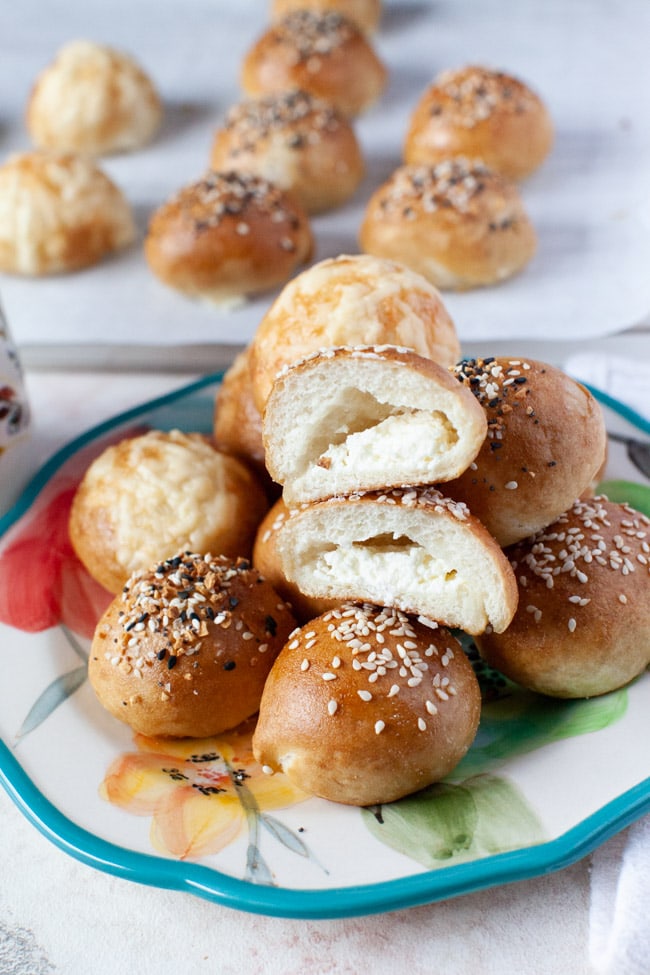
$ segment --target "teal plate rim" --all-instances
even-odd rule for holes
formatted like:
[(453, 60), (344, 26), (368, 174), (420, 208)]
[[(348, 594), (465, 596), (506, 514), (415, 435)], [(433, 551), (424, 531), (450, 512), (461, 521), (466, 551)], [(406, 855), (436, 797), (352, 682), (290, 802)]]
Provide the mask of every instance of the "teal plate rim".
[[(25, 817), (52, 843), (79, 861), (101, 871), (147, 886), (188, 892), (226, 907), (263, 915), (300, 919), (328, 919), (375, 914), (436, 902), (492, 887), (549, 874), (575, 863), (650, 810), (650, 776), (611, 801), (560, 836), (551, 841), (463, 863), (372, 884), (320, 889), (299, 889), (256, 884), (235, 878), (205, 865), (175, 860), (128, 849), (103, 839), (76, 824), (47, 799), (21, 765), (9, 747), (0, 738), (0, 783)], [(64, 446), (37, 472), (13, 507), (0, 520), (0, 536), (25, 512), (55, 472), (79, 449), (124, 423), (219, 383), (223, 376), (223, 371), (206, 376), (160, 397), (123, 412), (95, 426)], [(650, 435), (650, 424), (641, 415), (596, 388), (588, 387), (598, 400), (640, 430)]]

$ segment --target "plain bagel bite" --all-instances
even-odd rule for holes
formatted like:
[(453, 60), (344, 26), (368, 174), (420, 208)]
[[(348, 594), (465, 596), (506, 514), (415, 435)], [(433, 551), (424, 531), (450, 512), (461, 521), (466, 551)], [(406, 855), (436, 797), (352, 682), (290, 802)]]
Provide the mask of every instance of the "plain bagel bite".
[(460, 354), (460, 345), (454, 324), (437, 289), (425, 278), (399, 263), (359, 254), (326, 259), (303, 271), (286, 284), (260, 322), (250, 346), (250, 364), (255, 402), (262, 413), (276, 376), (286, 366), (328, 346), (393, 345), (405, 347), (448, 367), (456, 362)]
[(150, 77), (130, 54), (87, 40), (77, 40), (65, 44), (57, 53), (52, 63), (40, 73), (31, 91), (26, 113), (26, 125), (34, 143), (39, 148), (91, 155), (103, 155), (136, 150), (148, 144), (155, 136), (162, 122), (163, 108), (161, 99)]
[(604, 694), (630, 682), (650, 665), (650, 519), (627, 505), (610, 502), (606, 497), (600, 496), (578, 500), (549, 527), (505, 550), (519, 586), (519, 605), (513, 621), (503, 633), (486, 632), (475, 638), (482, 656), (491, 665), (516, 682), (533, 691), (559, 698), (584, 698)]
[(250, 555), (256, 530), (269, 505), (266, 495), (252, 471), (236, 458), (217, 450), (208, 438), (200, 434), (153, 430), (139, 436), (126, 438), (106, 448), (88, 467), (74, 496), (69, 523), (70, 538), (75, 551), (91, 576), (112, 593), (118, 593), (133, 572), (145, 568), (156, 558), (169, 558), (181, 549), (208, 551), (233, 557)]
[(130, 245), (135, 240), (136, 230), (131, 206), (121, 189), (87, 156), (51, 150), (35, 150), (10, 155), (0, 167), (0, 272), (32, 277), (73, 272), (93, 265)]
[(396, 610), (367, 605), (344, 604), (323, 614), (292, 634), (275, 662), (265, 686), (253, 742), (254, 754), (269, 775), (279, 770), (304, 791), (338, 802), (360, 806), (391, 802), (443, 778), (457, 765), (475, 738), (480, 714), (480, 690), (475, 674), (458, 641), (448, 630), (428, 620), (412, 618)]
[(89, 658), (89, 679), (99, 700), (107, 711), (143, 735), (166, 737), (208, 737), (233, 728), (257, 712), (264, 684), (273, 662), (296, 623), (290, 611), (267, 581), (245, 560), (182, 552), (132, 576), (110, 605), (96, 627)]

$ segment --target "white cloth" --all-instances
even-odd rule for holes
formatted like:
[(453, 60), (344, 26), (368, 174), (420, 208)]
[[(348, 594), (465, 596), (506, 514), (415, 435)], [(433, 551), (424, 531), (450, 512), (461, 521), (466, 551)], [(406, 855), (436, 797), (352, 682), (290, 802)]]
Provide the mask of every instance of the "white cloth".
[[(650, 817), (649, 815), (596, 850), (592, 857), (589, 950), (591, 964), (598, 975), (650, 975)], [(630, 359), (586, 352), (572, 357), (565, 362), (565, 369), (573, 375), (605, 391), (650, 420), (650, 387), (647, 364), (642, 368)]]
[(627, 831), (615, 837), (596, 851), (592, 859), (589, 952), (591, 962), (597, 975), (647, 975), (650, 971), (650, 816), (646, 816)]
[(650, 368), (647, 362), (637, 362), (625, 357), (592, 352), (583, 352), (571, 356), (564, 364), (564, 368), (571, 375), (584, 381), (607, 393), (615, 399), (626, 404), (646, 419), (650, 420)]

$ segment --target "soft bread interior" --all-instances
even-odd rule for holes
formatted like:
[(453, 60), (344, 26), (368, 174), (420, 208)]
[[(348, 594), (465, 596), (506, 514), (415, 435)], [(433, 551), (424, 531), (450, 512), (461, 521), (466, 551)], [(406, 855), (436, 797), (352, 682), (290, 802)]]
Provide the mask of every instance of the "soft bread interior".
[(447, 370), (413, 355), (391, 358), (397, 351), (349, 350), (325, 352), (287, 371), (274, 386), (265, 411), (264, 426), (267, 465), (273, 478), (283, 485), (286, 503), (300, 503), (354, 491), (410, 484), (426, 484), (451, 480), (468, 467), (480, 448), (486, 433), (485, 418), (469, 391), (450, 382)]
[(440, 513), (432, 507), (408, 506), (390, 502), (390, 498), (384, 501), (347, 502), (340, 500), (310, 505), (297, 509), (281, 528), (278, 538), (278, 550), (286, 575), (309, 595), (335, 599), (365, 601), (384, 606), (393, 606), (475, 634), (483, 632), (489, 624), (495, 632), (503, 632), (512, 618), (517, 604), (516, 585), (510, 565), (500, 548), (474, 518), (453, 516), (444, 506)]

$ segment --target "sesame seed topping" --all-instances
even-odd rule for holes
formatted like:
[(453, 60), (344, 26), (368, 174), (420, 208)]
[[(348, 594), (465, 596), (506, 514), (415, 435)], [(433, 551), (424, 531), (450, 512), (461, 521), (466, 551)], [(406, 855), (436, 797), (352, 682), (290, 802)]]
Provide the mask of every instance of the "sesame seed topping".
[[(611, 527), (610, 515), (607, 506), (607, 498), (600, 496), (585, 500), (579, 499), (549, 527), (540, 531), (527, 541), (523, 550), (514, 552), (511, 562), (515, 568), (519, 566), (527, 568), (533, 575), (545, 581), (548, 587), (552, 589), (556, 576), (566, 575), (583, 585), (588, 584), (589, 576), (581, 566), (598, 566), (607, 567), (626, 576), (634, 570), (634, 564), (620, 552), (622, 538), (618, 534), (613, 537), (612, 547), (608, 548), (607, 543), (601, 532), (603, 528)], [(645, 516), (624, 505), (619, 505), (620, 509), (628, 515), (634, 516), (637, 531), (650, 522)], [(572, 593), (571, 601), (581, 605), (584, 597)]]
[[(160, 213), (168, 208), (178, 209), (197, 234), (201, 234), (231, 218), (237, 218), (234, 231), (242, 237), (250, 233), (250, 225), (246, 217), (253, 214), (256, 220), (265, 217), (278, 224), (286, 224), (288, 230), (297, 228), (298, 216), (281, 189), (262, 177), (255, 174), (232, 170), (227, 172), (208, 171), (203, 178), (182, 188), (161, 209)], [(280, 238), (279, 246), (284, 249), (296, 249), (293, 240), (287, 232)]]
[(375, 732), (377, 735), (381, 733), (384, 729), (385, 727), (385, 723), (383, 720), (379, 720), (375, 722), (374, 728)]
[(437, 622), (432, 620), (425, 616), (421, 615), (417, 617), (418, 621), (423, 625), (436, 630), (439, 626)]
[(263, 773), (267, 775), (272, 775), (275, 773), (274, 772), (273, 768), (267, 765), (263, 765), (262, 768)]
[[(462, 522), (469, 517), (469, 509), (466, 504), (444, 496), (439, 490), (434, 487), (429, 486), (416, 489), (394, 488), (389, 491), (383, 492), (374, 491), (358, 492), (349, 495), (349, 500), (357, 500), (363, 498), (371, 499), (380, 504), (400, 505), (406, 507), (420, 507), (433, 509), (437, 514), (449, 514)], [(332, 503), (336, 503), (340, 499), (332, 498)]]
[[(377, 201), (383, 217), (414, 220), (419, 211), (426, 215), (451, 209), (460, 214), (471, 214), (483, 205), (485, 184), (498, 182), (500, 178), (493, 174), (480, 162), (458, 157), (440, 162), (435, 165), (405, 165), (397, 168), (383, 187)], [(512, 225), (512, 219), (504, 216)]]
[(341, 125), (341, 120), (335, 108), (328, 103), (303, 90), (292, 90), (287, 92), (275, 93), (259, 99), (247, 99), (232, 107), (227, 113), (224, 126), (230, 137), (230, 156), (234, 163), (241, 154), (256, 151), (260, 143), (272, 137), (282, 137), (285, 147), (294, 150), (299, 150), (306, 146), (315, 144), (329, 133), (337, 131)]
[[(197, 655), (208, 632), (232, 626), (234, 612), (240, 598), (233, 595), (233, 586), (250, 586), (261, 578), (246, 559), (233, 561), (222, 556), (216, 557), (185, 552), (158, 564), (154, 570), (135, 573), (124, 586), (120, 597), (122, 606), (118, 618), (120, 634), (116, 639), (116, 651), (110, 653), (110, 663), (137, 678), (142, 678), (144, 670), (153, 666), (155, 661), (163, 662), (167, 671), (175, 669), (181, 658)], [(160, 638), (165, 640), (165, 645), (158, 649), (143, 650), (149, 640)], [(242, 635), (244, 640), (254, 640), (254, 633), (246, 629)], [(163, 694), (171, 694), (171, 683), (164, 686)]]
[(526, 605), (526, 612), (532, 614), (535, 622), (537, 623), (541, 620), (542, 616), (542, 612), (539, 608), (532, 604)]
[[(579, 499), (551, 525), (508, 550), (510, 562), (517, 575), (520, 587), (527, 586), (530, 594), (535, 584), (540, 582), (550, 589), (558, 588), (572, 608), (583, 609), (592, 603), (591, 596), (575, 590), (592, 583), (599, 587), (602, 573), (615, 572), (624, 587), (633, 587), (633, 592), (638, 592), (650, 573), (646, 567), (645, 572), (634, 558), (636, 549), (644, 545), (650, 518), (624, 504), (610, 503), (604, 495), (584, 499)], [(571, 634), (576, 631), (581, 616), (574, 612), (566, 617), (566, 625)], [(538, 622), (542, 614), (532, 603), (524, 607)], [(618, 593), (616, 597), (622, 606), (629, 602), (629, 589)]]
[[(524, 402), (530, 394), (526, 376), (521, 375), (521, 370), (530, 370), (530, 364), (519, 360), (501, 359), (497, 361), (492, 357), (487, 358), (469, 358), (462, 361), (452, 369), (458, 380), (467, 386), (485, 409), (488, 423), (488, 442), (493, 453), (500, 450), (507, 428), (507, 416), (515, 408), (521, 405), (525, 406), (525, 415), (536, 423), (535, 409)], [(519, 484), (514, 479), (504, 486), (509, 490), (515, 490)]]
[(327, 57), (357, 36), (358, 32), (354, 25), (338, 12), (330, 11), (317, 13), (307, 10), (296, 10), (291, 12), (276, 24), (270, 35), (270, 39), (275, 46), (287, 48), (296, 64), (303, 62), (313, 72), (318, 70), (319, 66), (314, 61), (319, 62), (323, 57)]
[[(439, 667), (448, 666), (455, 654), (452, 646), (423, 645), (421, 629), (413, 618), (399, 610), (364, 604), (345, 603), (328, 611), (320, 617), (320, 628), (316, 630), (307, 627), (294, 631), (292, 643), (303, 649), (308, 645), (316, 647), (323, 638), (337, 643), (341, 650), (331, 657), (330, 669), (318, 674), (317, 678), (327, 683), (339, 679), (342, 683), (341, 694), (356, 693), (360, 700), (368, 704), (368, 714), (374, 728), (378, 720), (382, 730), (387, 711), (380, 717), (374, 707), (384, 707), (381, 702), (394, 697), (408, 689), (409, 693), (422, 686), (421, 708), (428, 716), (438, 713), (433, 701), (448, 701), (456, 692), (449, 677), (432, 665), (431, 657), (439, 657)], [(315, 669), (305, 656), (299, 666), (301, 672)], [(446, 633), (446, 640), (451, 639), (446, 630), (437, 627), (438, 639)], [(335, 713), (330, 709), (340, 707), (340, 701), (327, 705), (330, 713)], [(432, 627), (425, 635), (430, 639)], [(376, 638), (381, 635), (383, 642)]]
[(336, 700), (330, 699), (327, 706), (328, 712), (331, 717), (337, 712), (338, 708), (338, 704)]
[(433, 119), (443, 116), (466, 128), (471, 128), (486, 120), (497, 110), (509, 114), (521, 114), (530, 110), (535, 103), (535, 97), (529, 88), (516, 79), (504, 73), (476, 66), (471, 66), (460, 69), (443, 71), (429, 90), (429, 110)]

